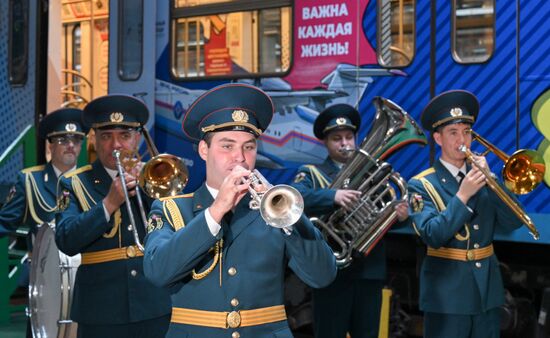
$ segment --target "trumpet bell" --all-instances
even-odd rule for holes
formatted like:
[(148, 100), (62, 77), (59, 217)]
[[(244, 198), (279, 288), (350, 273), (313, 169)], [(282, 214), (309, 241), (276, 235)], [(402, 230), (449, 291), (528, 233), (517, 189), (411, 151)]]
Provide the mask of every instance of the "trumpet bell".
[(160, 154), (150, 159), (143, 167), (139, 179), (139, 185), (148, 196), (156, 199), (169, 196), (174, 196), (182, 192), (188, 181), (189, 176), (187, 167), (179, 157), (169, 154)]
[(263, 194), (260, 205), (260, 212), (263, 219), (271, 226), (278, 228), (284, 228), (296, 223), (303, 213), (304, 205), (303, 197), (301, 195), (296, 189), (287, 185), (281, 184), (272, 187)]
[(544, 180), (545, 170), (545, 164), (542, 156), (535, 151), (526, 149), (522, 150), (519, 150), (512, 154), (506, 162), (503, 169), (502, 174), (505, 186), (511, 191), (516, 194), (527, 194), (533, 190)]

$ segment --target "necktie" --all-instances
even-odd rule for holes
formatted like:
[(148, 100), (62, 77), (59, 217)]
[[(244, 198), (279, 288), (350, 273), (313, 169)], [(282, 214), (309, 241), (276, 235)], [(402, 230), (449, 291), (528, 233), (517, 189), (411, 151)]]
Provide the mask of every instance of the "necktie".
[(459, 187), (462, 182), (465, 176), (465, 174), (463, 172), (459, 171), (457, 175), (457, 180), (459, 185)]

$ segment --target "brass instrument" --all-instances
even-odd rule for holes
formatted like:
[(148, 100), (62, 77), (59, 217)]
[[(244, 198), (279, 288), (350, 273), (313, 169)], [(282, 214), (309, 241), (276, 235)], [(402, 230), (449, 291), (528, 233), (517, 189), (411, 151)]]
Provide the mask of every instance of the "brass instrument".
[(303, 199), (301, 195), (295, 188), (288, 185), (282, 184), (272, 186), (258, 170), (253, 170), (251, 174), (248, 178), (250, 184), (248, 189), (251, 195), (251, 200), (249, 204), (250, 209), (255, 210), (259, 210), (261, 215), (265, 222), (271, 226), (282, 229), (288, 234), (288, 227), (296, 223), (303, 213), (304, 205)]
[(146, 128), (143, 128), (142, 132), (151, 157), (142, 168), (138, 181), (139, 185), (149, 197), (157, 199), (163, 197), (174, 196), (180, 193), (185, 187), (189, 179), (188, 169), (180, 158), (174, 155), (164, 153), (160, 154), (152, 141), (151, 137)]
[[(472, 130), (473, 138), (493, 152), (506, 163), (504, 164), (502, 175), (505, 181), (505, 186), (513, 192), (517, 194), (524, 194), (533, 190), (544, 178), (545, 166), (542, 157), (532, 150), (518, 150), (512, 156), (508, 156), (495, 146), (483, 138)], [(463, 145), (458, 149), (465, 153), (467, 159), (482, 172), (485, 177), (488, 186), (512, 211), (528, 228), (534, 239), (538, 240), (540, 236), (536, 226), (527, 214), (515, 200), (511, 196), (507, 194), (488, 169), (479, 165), (474, 159), (472, 151)]]
[(488, 149), (486, 151), (491, 151), (505, 163), (502, 170), (502, 176), (504, 181), (504, 185), (511, 191), (516, 194), (527, 194), (533, 190), (544, 180), (545, 170), (545, 164), (544, 160), (540, 154), (533, 150), (525, 149), (518, 150), (509, 156), (474, 131), (470, 130), (474, 140), (476, 140)]
[[(142, 227), (146, 227), (147, 221), (145, 210), (140, 192), (140, 187), (151, 198), (158, 198), (177, 195), (185, 188), (188, 180), (188, 172), (187, 168), (179, 157), (168, 154), (159, 154), (146, 128), (143, 128), (142, 132), (144, 136), (147, 147), (152, 158), (145, 163), (141, 169), (138, 179), (138, 186), (136, 186), (136, 196), (140, 215), (142, 222)], [(144, 248), (139, 239), (139, 235), (136, 226), (136, 222), (130, 204), (124, 172), (132, 169), (140, 160), (139, 155), (135, 152), (114, 150), (113, 155), (115, 159), (119, 177), (124, 188), (125, 202), (128, 214), (131, 222), (130, 227), (133, 233), (134, 241), (139, 250), (144, 251)]]
[[(124, 170), (121, 157), (126, 158), (134, 157), (125, 152), (121, 152), (120, 150), (113, 150), (113, 156), (115, 159), (118, 174), (122, 184), (128, 216), (129, 216), (131, 224), (129, 226), (133, 234), (135, 244), (140, 251), (144, 252), (144, 247), (140, 241), (138, 232), (136, 227), (136, 223), (131, 206), (129, 196), (127, 189), (127, 184), (126, 180), (124, 176)], [(136, 187), (136, 195), (138, 199), (138, 205), (142, 219), (142, 224), (145, 228), (146, 219), (142, 201), (138, 187)]]
[(353, 252), (366, 255), (370, 252), (397, 219), (396, 205), (407, 200), (407, 183), (398, 173), (394, 172), (390, 164), (382, 161), (396, 150), (410, 143), (426, 144), (427, 140), (422, 130), (410, 116), (401, 107), (389, 100), (381, 97), (374, 97), (373, 102), (377, 111), (370, 131), (361, 144), (358, 149), (341, 149), (342, 153), (354, 151), (351, 157), (330, 186), (333, 189), (350, 189), (362, 191), (361, 198), (348, 209), (340, 208), (330, 215), (319, 218), (311, 218), (312, 222), (321, 229), (327, 240), (332, 247), (339, 267), (343, 268), (351, 264)]

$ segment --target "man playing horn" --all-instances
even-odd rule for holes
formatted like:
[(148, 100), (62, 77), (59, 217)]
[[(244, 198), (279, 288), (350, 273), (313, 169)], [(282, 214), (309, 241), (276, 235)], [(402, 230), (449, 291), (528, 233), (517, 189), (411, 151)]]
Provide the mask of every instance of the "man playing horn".
[(258, 211), (250, 209), (249, 178), (255, 165), (257, 150), (257, 139), (270, 123), (274, 110), (272, 100), (258, 88), (242, 84), (227, 84), (212, 89), (199, 97), (187, 111), (183, 119), (183, 132), (188, 139), (198, 144), (198, 153), (206, 163), (206, 181), (195, 193), (161, 199), (153, 204), (150, 214), (148, 235), (146, 239), (144, 267), (147, 277), (157, 285), (171, 288), (173, 309), (170, 327), (167, 337), (293, 337), (287, 322), (283, 303), (285, 267), (289, 266), (305, 283), (319, 288), (330, 283), (336, 275), (335, 258), (318, 231), (304, 215), (294, 224), (283, 229), (269, 226)]
[[(476, 119), (479, 109), (477, 98), (471, 93), (463, 90), (452, 90), (441, 94), (432, 99), (424, 109), (421, 118), (422, 127), (431, 132), (433, 138), (441, 150), (441, 157), (429, 168), (409, 180), (410, 203), (412, 211), (411, 217), (415, 231), (427, 246), (427, 255), (423, 260), (420, 275), (420, 308), (424, 313), (424, 338), (442, 337), (451, 338), (496, 338), (500, 336), (500, 307), (504, 302), (504, 290), (498, 261), (493, 249), (492, 241), (496, 231), (510, 231), (520, 227), (521, 223), (512, 212), (486, 185), (486, 178), (479, 168), (468, 164), (462, 146), (469, 148), (472, 141), (470, 130)], [(485, 158), (481, 156), (473, 156), (478, 165), (489, 169)]]

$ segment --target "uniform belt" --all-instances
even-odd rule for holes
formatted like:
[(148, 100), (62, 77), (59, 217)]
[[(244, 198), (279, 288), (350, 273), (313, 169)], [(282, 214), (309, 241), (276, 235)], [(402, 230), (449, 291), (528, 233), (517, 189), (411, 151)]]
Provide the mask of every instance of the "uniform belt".
[(442, 258), (447, 259), (463, 261), (470, 261), (483, 259), (492, 256), (494, 253), (493, 245), (492, 244), (488, 246), (481, 248), (468, 250), (464, 249), (448, 248), (443, 247), (443, 248), (436, 249), (428, 247), (427, 255), (429, 256)]
[(286, 313), (283, 305), (260, 308), (251, 310), (244, 310), (228, 312), (223, 312), (207, 311), (173, 307), (172, 312), (171, 322), (175, 323), (220, 328), (234, 328), (259, 325), (286, 320)]
[(143, 256), (143, 253), (135, 246), (130, 246), (126, 247), (118, 248), (92, 252), (81, 253), (81, 264), (94, 264), (112, 261), (126, 259)]

